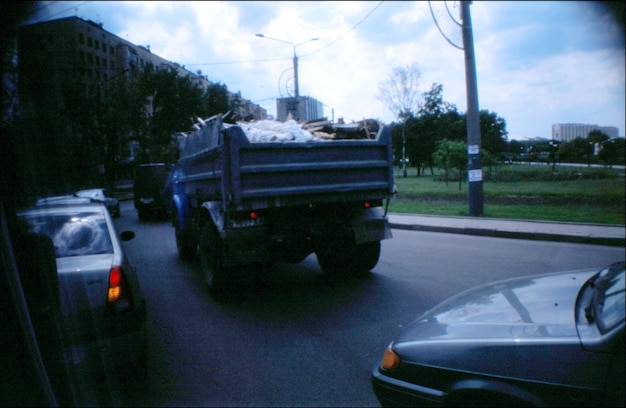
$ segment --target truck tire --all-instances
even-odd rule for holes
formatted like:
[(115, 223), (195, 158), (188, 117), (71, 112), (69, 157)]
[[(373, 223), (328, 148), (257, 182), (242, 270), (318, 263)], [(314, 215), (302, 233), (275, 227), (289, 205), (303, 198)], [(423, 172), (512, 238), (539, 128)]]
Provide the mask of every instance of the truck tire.
[(186, 260), (192, 260), (195, 258), (197, 251), (197, 247), (198, 245), (192, 233), (188, 231), (183, 231), (180, 224), (179, 217), (176, 215), (174, 215), (174, 219), (175, 235), (178, 252), (181, 259)]
[(372, 242), (356, 245), (357, 257), (357, 262), (361, 264), (358, 268), (362, 273), (366, 273), (370, 271), (375, 267), (378, 262), (380, 255), (381, 245), (379, 240)]
[(198, 256), (200, 260), (201, 270), (206, 284), (210, 292), (215, 293), (221, 292), (227, 287), (227, 272), (222, 263), (221, 254), (222, 248), (221, 239), (214, 226), (207, 221), (201, 226), (200, 239), (198, 250)]
[(353, 276), (364, 276), (377, 264), (380, 254), (380, 242), (378, 241), (362, 244), (352, 244), (341, 241), (329, 244), (315, 252), (319, 263), (324, 273), (329, 275), (346, 277)]

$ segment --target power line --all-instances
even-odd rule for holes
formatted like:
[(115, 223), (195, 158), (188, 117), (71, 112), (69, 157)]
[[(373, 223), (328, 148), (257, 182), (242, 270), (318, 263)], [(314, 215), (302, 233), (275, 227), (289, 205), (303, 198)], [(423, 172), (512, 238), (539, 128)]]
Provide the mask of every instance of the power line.
[(291, 57), (287, 58), (280, 58), (264, 59), (245, 61), (239, 61), (219, 62), (209, 63), (187, 64), (183, 64), (188, 67), (191, 66), (200, 66), (217, 65), (238, 64), (248, 63), (263, 62), (273, 61), (284, 60), (291, 60), (292, 58)]
[[(371, 14), (384, 3), (385, 0), (382, 0), (371, 10), (358, 22), (351, 28), (339, 37), (333, 41), (310, 53), (298, 57), (300, 58), (310, 56), (320, 51), (333, 45), (339, 41), (343, 38), (348, 34), (353, 31), (361, 24), (370, 17)], [(223, 62), (209, 63), (189, 64), (185, 64), (185, 66), (204, 66), (213, 65), (236, 64), (247, 63), (262, 62), (282, 60), (290, 59), (292, 58), (275, 58), (273, 59), (267, 59), (248, 61), (241, 61)]]
[(304, 57), (309, 56), (314, 54), (334, 44), (339, 41), (348, 34), (353, 31), (361, 24), (379, 7), (384, 3), (384, 0), (382, 0), (362, 19), (350, 29), (347, 31), (342, 35), (335, 40), (320, 48), (308, 54), (301, 56)]

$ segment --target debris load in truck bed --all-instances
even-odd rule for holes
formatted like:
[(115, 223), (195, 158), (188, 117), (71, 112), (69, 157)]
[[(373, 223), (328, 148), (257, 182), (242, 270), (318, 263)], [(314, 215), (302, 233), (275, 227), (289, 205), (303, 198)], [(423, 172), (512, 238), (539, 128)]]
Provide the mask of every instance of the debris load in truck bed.
[(238, 126), (242, 129), (247, 137), (253, 143), (268, 142), (294, 142), (327, 141), (347, 139), (375, 139), (381, 124), (373, 119), (368, 119), (348, 124), (334, 124), (325, 119), (302, 123), (299, 123), (291, 119), (284, 122), (272, 120), (264, 120), (248, 122), (238, 122), (234, 124), (223, 123), (225, 127)]

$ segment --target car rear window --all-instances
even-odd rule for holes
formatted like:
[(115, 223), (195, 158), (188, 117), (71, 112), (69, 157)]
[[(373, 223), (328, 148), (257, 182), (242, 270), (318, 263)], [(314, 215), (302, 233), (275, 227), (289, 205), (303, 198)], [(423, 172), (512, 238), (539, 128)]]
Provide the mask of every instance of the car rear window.
[(53, 242), (57, 258), (87, 255), (113, 253), (113, 248), (108, 227), (103, 213), (83, 212), (75, 214), (50, 214), (24, 215), (24, 219), (28, 224), (32, 232), (44, 234), (51, 238)]

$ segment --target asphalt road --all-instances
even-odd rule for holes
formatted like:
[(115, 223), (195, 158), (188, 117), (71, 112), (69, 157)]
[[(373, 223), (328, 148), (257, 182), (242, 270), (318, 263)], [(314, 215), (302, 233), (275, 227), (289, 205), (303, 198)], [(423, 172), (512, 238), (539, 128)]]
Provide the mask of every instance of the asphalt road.
[(314, 254), (298, 265), (279, 264), (261, 279), (253, 279), (230, 297), (218, 300), (208, 294), (196, 263), (184, 263), (177, 255), (173, 228), (165, 221), (139, 222), (131, 201), (122, 204), (122, 215), (116, 222), (119, 231), (130, 229), (136, 231), (136, 238), (124, 245), (137, 267), (141, 285), (147, 298), (149, 327), (149, 382), (147, 394), (127, 404), (148, 406), (379, 406), (370, 386), (370, 373), (390, 340), (401, 328), (427, 309), (459, 291), (494, 280), (546, 272), (601, 266), (624, 258), (624, 249), (620, 247), (474, 236), (436, 232), (394, 230), (394, 239), (383, 241), (381, 260), (368, 278), (330, 285), (322, 276)]

